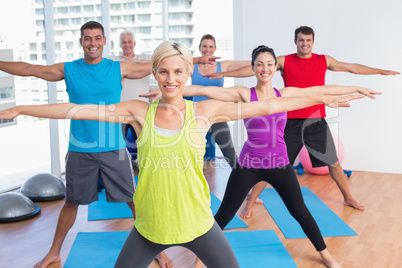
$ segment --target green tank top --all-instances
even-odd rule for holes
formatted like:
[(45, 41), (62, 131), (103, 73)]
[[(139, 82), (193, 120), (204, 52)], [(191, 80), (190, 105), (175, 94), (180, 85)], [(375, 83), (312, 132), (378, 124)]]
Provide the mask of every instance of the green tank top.
[(135, 221), (135, 226), (139, 233), (147, 239), (157, 244), (176, 244), (189, 242), (209, 231), (213, 227), (214, 220), (210, 206), (210, 192), (208, 184), (203, 174), (203, 159), (205, 152), (205, 140), (198, 130), (195, 120), (193, 102), (185, 100), (186, 106), (184, 127), (176, 134), (172, 136), (163, 136), (156, 132), (154, 121), (156, 111), (159, 101), (151, 103), (141, 133), (137, 141), (138, 158), (140, 170), (137, 187), (134, 196), (134, 201), (137, 219)]

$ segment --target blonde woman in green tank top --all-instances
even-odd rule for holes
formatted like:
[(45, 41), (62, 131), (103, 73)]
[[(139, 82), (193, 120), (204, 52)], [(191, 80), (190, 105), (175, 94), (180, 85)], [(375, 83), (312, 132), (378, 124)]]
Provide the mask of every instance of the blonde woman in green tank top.
[(137, 189), (134, 195), (134, 202), (136, 209), (136, 219), (135, 224), (118, 257), (115, 267), (129, 267), (146, 268), (158, 253), (172, 246), (183, 246), (194, 252), (208, 268), (229, 268), (240, 267), (225, 236), (214, 220), (210, 207), (209, 187), (202, 173), (205, 144), (205, 137), (210, 126), (215, 123), (271, 114), (302, 108), (318, 104), (325, 104), (331, 107), (348, 107), (348, 101), (361, 97), (353, 95), (342, 97), (328, 96), (294, 97), (270, 99), (251, 103), (233, 103), (211, 100), (195, 103), (183, 99), (182, 92), (193, 68), (191, 53), (182, 45), (168, 41), (158, 46), (152, 58), (152, 70), (162, 94), (162, 99), (151, 104), (137, 100), (128, 101), (113, 105), (79, 105), (68, 103), (41, 105), (19, 106), (0, 112), (0, 119), (11, 119), (19, 115), (29, 115), (38, 117), (60, 119), (90, 120), (132, 124), (139, 138), (137, 141), (138, 145), (140, 170)]

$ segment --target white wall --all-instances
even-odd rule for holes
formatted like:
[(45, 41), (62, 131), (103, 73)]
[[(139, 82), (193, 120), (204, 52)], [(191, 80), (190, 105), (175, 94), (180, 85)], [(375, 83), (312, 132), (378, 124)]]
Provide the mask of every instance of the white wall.
[[(295, 29), (302, 25), (311, 26), (315, 31), (316, 36), (313, 52), (330, 55), (340, 61), (358, 63), (378, 68), (402, 71), (402, 2), (398, 0), (375, 1), (371, 0), (329, 0), (325, 1), (319, 0), (300, 1), (292, 0), (273, 1), (261, 0), (233, 0), (234, 15), (234, 47), (235, 59), (249, 59), (252, 49), (261, 44), (267, 45), (275, 49), (277, 56), (295, 53), (296, 49), (293, 41)], [(333, 121), (339, 131), (339, 136), (345, 147), (342, 165), (344, 169), (391, 173), (402, 173), (402, 76), (383, 76), (377, 75), (369, 76), (327, 71), (326, 84), (357, 85), (384, 92), (376, 100), (366, 99), (355, 101), (350, 108), (330, 112)], [(278, 71), (273, 82), (275, 87), (279, 88), (283, 87), (283, 81)], [(254, 78), (248, 78), (240, 82), (247, 86), (254, 86)]]

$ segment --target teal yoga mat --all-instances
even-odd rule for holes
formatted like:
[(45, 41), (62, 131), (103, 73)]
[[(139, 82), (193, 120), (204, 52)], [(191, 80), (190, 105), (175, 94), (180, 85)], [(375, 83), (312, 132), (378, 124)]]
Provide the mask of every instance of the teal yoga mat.
[(271, 267), (274, 268), (278, 267), (283, 268), (297, 268), (297, 266), (284, 246), (273, 230), (264, 230), (260, 231), (244, 231), (224, 232), (231, 245), (237, 258), (241, 268)]
[[(245, 231), (227, 232), (225, 233), (232, 247), (239, 262), (241, 268), (270, 267), (293, 268), (297, 267), (287, 251), (273, 230), (265, 230), (263, 231)], [(65, 263), (64, 268), (86, 268), (90, 267), (103, 268), (108, 268), (113, 267), (120, 251), (129, 233), (128, 231), (120, 232), (106, 232), (78, 233), (76, 238)]]
[[(248, 225), (236, 215), (235, 216), (224, 229), (225, 230), (240, 228), (244, 228), (248, 227)], [(221, 202), (214, 194), (210, 193), (211, 195), (211, 209), (214, 216), (217, 212), (220, 206)]]
[[(88, 205), (88, 221), (99, 220), (113, 219), (124, 218), (132, 218), (132, 213), (128, 206), (124, 203), (112, 203), (106, 201), (106, 194), (104, 190), (97, 194), (99, 200)], [(249, 227), (236, 215), (231, 222), (225, 227), (225, 230), (228, 229), (242, 228)], [(210, 193), (211, 195), (211, 209), (214, 215), (219, 208), (221, 202), (214, 194)]]
[[(307, 187), (302, 187), (301, 189), (305, 203), (316, 221), (323, 236), (323, 237), (342, 236), (355, 236), (358, 234), (350, 227), (325, 204)], [(264, 205), (284, 235), (287, 239), (298, 238), (306, 238), (306, 236), (298, 223), (290, 214), (276, 191), (272, 188), (265, 188), (259, 197), (264, 201)]]

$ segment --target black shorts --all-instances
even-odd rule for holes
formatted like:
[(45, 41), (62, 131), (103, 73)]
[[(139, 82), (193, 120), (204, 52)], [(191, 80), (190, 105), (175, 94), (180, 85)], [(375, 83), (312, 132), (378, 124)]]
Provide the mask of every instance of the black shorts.
[(328, 124), (324, 118), (309, 118), (307, 119), (288, 119), (286, 124), (284, 137), (286, 142), (288, 155), (290, 163), (293, 164), (303, 145), (305, 146), (309, 153), (311, 161), (313, 167), (319, 167), (331, 165), (338, 161), (334, 142)]

